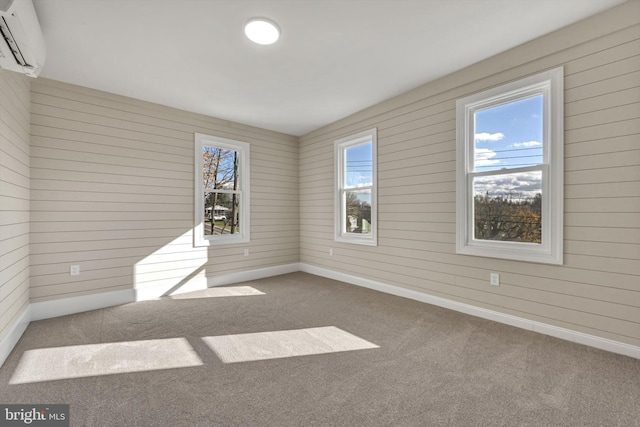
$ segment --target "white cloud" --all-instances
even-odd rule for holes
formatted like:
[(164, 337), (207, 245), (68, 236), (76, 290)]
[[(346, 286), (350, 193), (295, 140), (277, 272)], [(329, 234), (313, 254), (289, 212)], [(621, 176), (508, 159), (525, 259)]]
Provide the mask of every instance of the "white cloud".
[(494, 151), (486, 148), (476, 148), (474, 151), (474, 163), (476, 167), (487, 166), (495, 165), (500, 163), (500, 160), (496, 159), (492, 159), (498, 154)]
[(491, 195), (507, 194), (512, 193), (520, 194), (524, 197), (530, 198), (541, 192), (542, 182), (540, 171), (533, 171), (531, 172), (525, 172), (510, 174), (504, 174), (492, 176), (477, 177), (474, 181), (474, 194), (484, 194), (488, 192)]
[(474, 136), (476, 141), (491, 141), (493, 142), (498, 141), (504, 138), (504, 134), (499, 132), (490, 134), (491, 133), (484, 132), (482, 133), (476, 133)]
[(518, 148), (528, 148), (539, 147), (543, 144), (539, 141), (525, 141), (527, 142), (523, 142), (515, 143), (514, 142), (513, 147)]
[(356, 172), (350, 172), (352, 173), (347, 172), (346, 181), (346, 185), (349, 187), (356, 187), (356, 188), (360, 187), (371, 186), (372, 184), (372, 178), (371, 174), (360, 174)]

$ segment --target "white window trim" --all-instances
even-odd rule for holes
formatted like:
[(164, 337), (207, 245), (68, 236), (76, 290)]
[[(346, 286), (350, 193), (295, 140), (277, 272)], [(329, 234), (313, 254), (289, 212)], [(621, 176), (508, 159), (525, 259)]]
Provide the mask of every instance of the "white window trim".
[[(373, 246), (377, 246), (377, 127), (334, 141), (335, 189), (334, 218), (335, 231), (334, 240), (340, 242)], [(344, 181), (346, 169), (344, 160), (344, 152), (346, 148), (364, 143), (370, 141), (372, 144), (372, 184), (370, 188), (371, 192), (371, 235), (363, 235), (355, 233), (347, 233), (342, 212), (345, 201)]]
[[(195, 179), (194, 212), (194, 225), (193, 234), (195, 247), (212, 246), (245, 243), (250, 242), (250, 145), (245, 142), (197, 133), (195, 133), (195, 152), (194, 175)], [(233, 235), (212, 236), (208, 237), (204, 235), (204, 224), (203, 220), (204, 204), (204, 187), (202, 173), (203, 166), (202, 154), (204, 146), (210, 146), (237, 151), (239, 156), (240, 165), (239, 178), (241, 188), (240, 207), (240, 233)]]
[[(563, 261), (563, 124), (564, 120), (563, 103), (563, 66), (551, 70), (472, 95), (458, 100), (456, 104), (457, 114), (457, 154), (456, 253), (461, 254), (561, 265)], [(473, 239), (473, 190), (472, 185), (474, 153), (474, 112), (480, 109), (511, 102), (535, 94), (543, 94), (543, 111), (545, 118), (543, 122), (543, 164), (534, 167), (508, 169), (509, 173), (536, 170), (542, 170), (542, 244), (477, 240)], [(502, 171), (493, 171), (487, 174), (500, 174)]]

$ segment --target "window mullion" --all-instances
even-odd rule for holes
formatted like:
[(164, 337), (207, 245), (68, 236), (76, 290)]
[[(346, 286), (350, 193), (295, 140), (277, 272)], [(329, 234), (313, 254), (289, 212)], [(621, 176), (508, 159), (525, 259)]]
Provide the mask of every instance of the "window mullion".
[(506, 168), (497, 170), (476, 172), (469, 172), (469, 175), (475, 177), (490, 176), (512, 174), (540, 170), (547, 165), (543, 164), (537, 164), (537, 165), (515, 168)]

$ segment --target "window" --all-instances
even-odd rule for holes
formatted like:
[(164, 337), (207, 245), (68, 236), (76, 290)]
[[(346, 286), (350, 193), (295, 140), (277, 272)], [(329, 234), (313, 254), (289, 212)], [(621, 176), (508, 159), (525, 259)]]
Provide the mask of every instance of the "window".
[(195, 133), (195, 207), (194, 246), (203, 246), (249, 242), (249, 143)]
[(563, 68), (558, 68), (457, 100), (457, 232), (456, 245), (457, 253), (543, 263), (562, 264), (563, 166)]
[(368, 245), (377, 245), (376, 178), (376, 159), (377, 129), (375, 128), (335, 141), (335, 180), (336, 186), (335, 217), (335, 240), (345, 242)]

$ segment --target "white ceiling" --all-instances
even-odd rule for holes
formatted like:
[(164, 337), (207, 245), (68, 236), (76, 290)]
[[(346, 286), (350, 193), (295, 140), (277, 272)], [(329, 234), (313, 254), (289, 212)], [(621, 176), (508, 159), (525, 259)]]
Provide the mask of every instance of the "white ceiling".
[[(425, 83), (623, 2), (625, 0), (54, 0), (34, 0), (47, 45), (47, 59), (41, 76), (295, 135), (301, 135)], [(283, 32), (280, 41), (270, 46), (253, 45), (243, 34), (243, 23), (255, 16), (267, 17), (277, 22)]]

